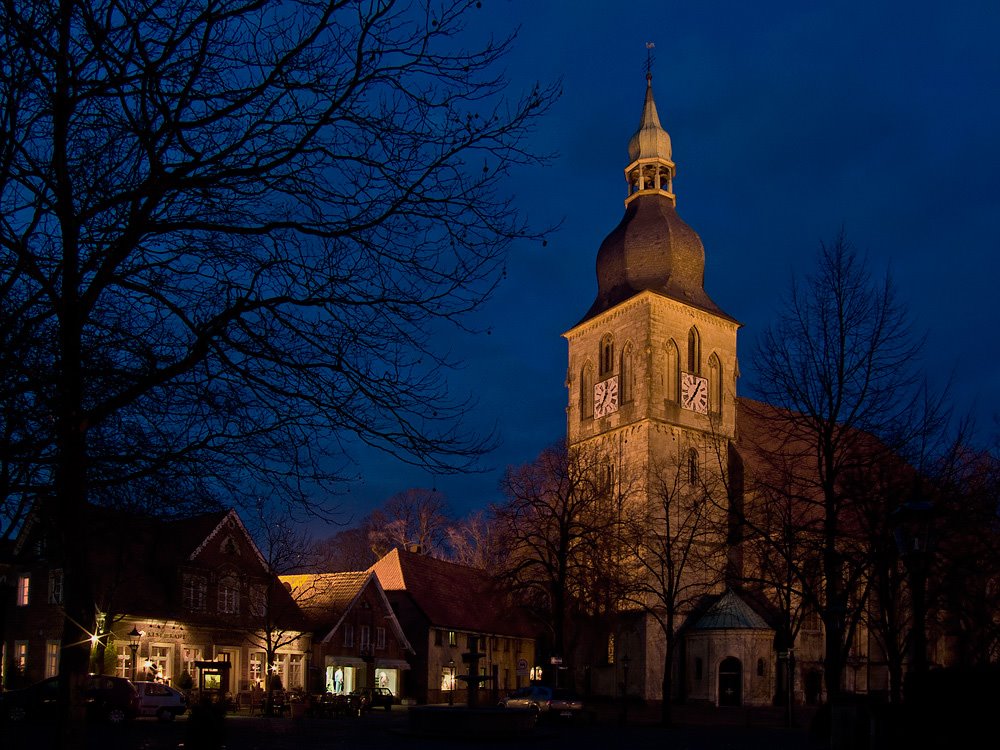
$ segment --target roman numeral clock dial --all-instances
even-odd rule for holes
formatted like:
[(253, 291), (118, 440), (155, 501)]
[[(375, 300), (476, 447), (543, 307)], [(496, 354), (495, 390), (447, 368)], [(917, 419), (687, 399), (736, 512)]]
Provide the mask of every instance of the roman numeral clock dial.
[(594, 418), (599, 418), (618, 411), (619, 399), (618, 376), (616, 375), (595, 384), (594, 389)]
[(682, 374), (681, 391), (681, 404), (683, 408), (702, 414), (708, 414), (708, 379), (686, 372)]

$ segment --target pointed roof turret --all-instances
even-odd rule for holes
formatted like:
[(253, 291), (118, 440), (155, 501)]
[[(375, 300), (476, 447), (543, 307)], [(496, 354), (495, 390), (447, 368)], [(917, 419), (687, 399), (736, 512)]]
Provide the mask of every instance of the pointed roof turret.
[(632, 137), (628, 146), (630, 161), (635, 161), (648, 158), (661, 159), (669, 162), (672, 156), (671, 141), (669, 135), (662, 127), (658, 115), (652, 89), (652, 73), (647, 73), (647, 86), (643, 110), (639, 128)]
[(647, 85), (643, 109), (639, 127), (630, 140), (628, 146), (630, 163), (624, 171), (629, 188), (629, 194), (625, 202), (626, 206), (638, 195), (659, 194), (668, 198), (672, 204), (676, 204), (672, 182), (677, 170), (672, 160), (672, 148), (670, 136), (661, 125), (658, 114), (653, 93), (651, 72), (646, 72)]

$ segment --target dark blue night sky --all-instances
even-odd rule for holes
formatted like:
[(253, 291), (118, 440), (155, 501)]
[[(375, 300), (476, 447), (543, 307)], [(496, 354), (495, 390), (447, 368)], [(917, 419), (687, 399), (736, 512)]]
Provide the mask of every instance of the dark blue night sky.
[(959, 414), (975, 414), (983, 440), (995, 436), (1000, 390), (1000, 327), (996, 323), (1000, 206), (1000, 8), (994, 0), (945, 2), (667, 2), (663, 0), (611, 3), (584, 0), (484, 1), (480, 20), (499, 35), (522, 25), (508, 71), (516, 90), (528, 90), (535, 81), (562, 80), (563, 96), (532, 138), (536, 149), (559, 154), (550, 167), (514, 175), (509, 190), (535, 224), (563, 223), (545, 247), (525, 243), (513, 249), (504, 283), (476, 322), (493, 327), (491, 336), (457, 336), (441, 344), (466, 362), (450, 379), (455, 395), (469, 394), (479, 401), (469, 426), (497, 430), (504, 444), (484, 460), (487, 472), (459, 477), (434, 477), (368, 452), (357, 452), (360, 482), (337, 501), (346, 515), (367, 513), (391, 495), (409, 487), (437, 487), (459, 515), (499, 499), (498, 482), (506, 465), (526, 463), (565, 433), (566, 342), (559, 335), (576, 323), (594, 300), (596, 249), (622, 216), (628, 140), (638, 125), (645, 87), (646, 42), (654, 42), (653, 85), (661, 121), (673, 140), (679, 215), (700, 234), (706, 249), (706, 290), (721, 307), (744, 324), (740, 336), (741, 394), (751, 393), (753, 341), (773, 318), (792, 275), (808, 274), (820, 242), (832, 240), (842, 228), (878, 274), (889, 271), (918, 332), (927, 332), (926, 365), (930, 381), (940, 388), (952, 377), (950, 396)]

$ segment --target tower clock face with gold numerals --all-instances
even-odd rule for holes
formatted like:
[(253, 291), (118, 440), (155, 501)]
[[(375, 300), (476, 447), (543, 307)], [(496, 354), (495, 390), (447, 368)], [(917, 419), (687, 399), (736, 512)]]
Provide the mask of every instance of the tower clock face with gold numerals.
[(595, 384), (594, 389), (594, 418), (600, 418), (617, 411), (619, 403), (618, 375), (616, 375)]
[(681, 375), (681, 404), (683, 408), (705, 415), (708, 411), (708, 379), (686, 372)]

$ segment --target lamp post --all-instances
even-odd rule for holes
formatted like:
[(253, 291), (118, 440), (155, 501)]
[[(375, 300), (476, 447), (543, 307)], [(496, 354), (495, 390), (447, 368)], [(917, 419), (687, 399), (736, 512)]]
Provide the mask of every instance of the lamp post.
[(909, 578), (912, 614), (910, 637), (911, 654), (907, 672), (908, 677), (923, 675), (927, 670), (926, 595), (926, 584), (931, 552), (931, 525), (933, 506), (928, 501), (914, 500), (903, 504), (893, 512), (893, 530), (899, 553)]
[(134, 683), (136, 677), (136, 668), (137, 654), (140, 646), (141, 636), (141, 632), (134, 626), (130, 633), (128, 634), (129, 640), (129, 646), (131, 653), (131, 678)]
[(449, 681), (448, 700), (449, 706), (454, 706), (455, 672), (455, 662), (452, 658), (449, 662)]

